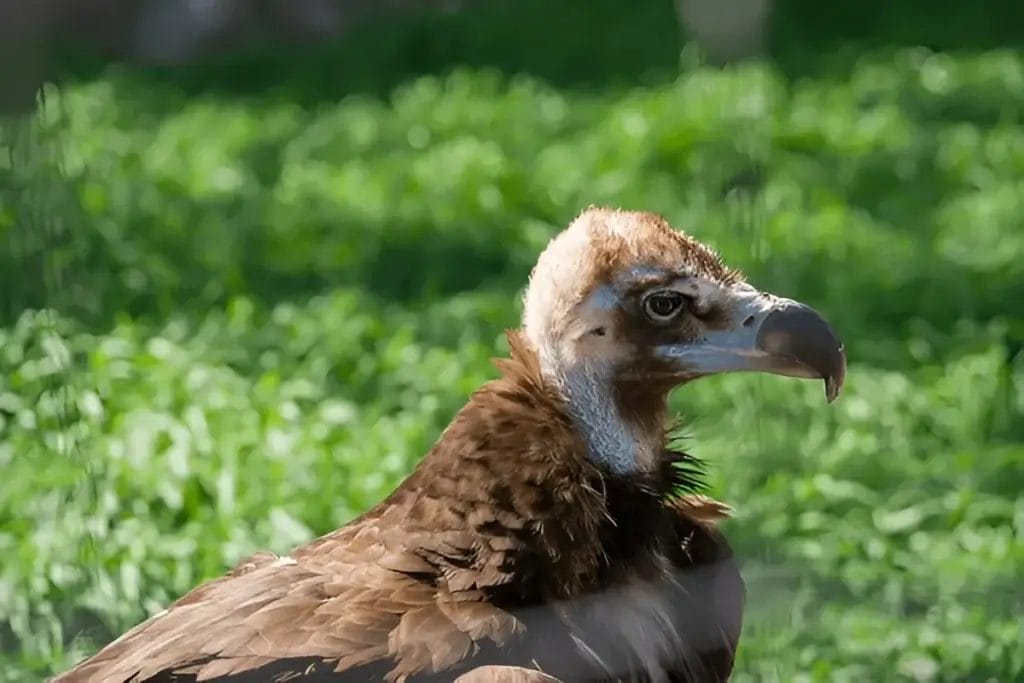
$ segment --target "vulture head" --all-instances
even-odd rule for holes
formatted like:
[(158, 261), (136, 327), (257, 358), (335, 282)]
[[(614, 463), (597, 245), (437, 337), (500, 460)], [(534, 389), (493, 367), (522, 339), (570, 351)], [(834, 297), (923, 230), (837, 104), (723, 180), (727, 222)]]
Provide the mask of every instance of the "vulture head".
[(543, 375), (566, 395), (572, 416), (581, 424), (593, 457), (614, 471), (623, 473), (653, 468), (664, 435), (656, 416), (663, 416), (666, 396), (672, 388), (702, 377), (726, 372), (753, 371), (824, 380), (827, 401), (837, 398), (846, 370), (845, 349), (830, 325), (809, 306), (753, 288), (737, 270), (728, 268), (712, 250), (671, 226), (664, 218), (652, 213), (590, 207), (549, 243), (533, 270), (524, 300), (523, 330), (540, 358)]

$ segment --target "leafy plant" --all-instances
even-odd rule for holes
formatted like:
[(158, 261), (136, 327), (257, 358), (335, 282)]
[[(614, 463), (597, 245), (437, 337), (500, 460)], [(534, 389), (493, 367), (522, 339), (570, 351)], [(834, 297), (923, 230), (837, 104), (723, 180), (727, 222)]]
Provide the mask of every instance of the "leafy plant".
[[(192, 586), (257, 548), (283, 551), (345, 522), (380, 499), (409, 471), (472, 390), (494, 374), (487, 358), (503, 352), (502, 328), (517, 324), (519, 289), (542, 245), (584, 205), (602, 202), (657, 211), (718, 249), (761, 287), (808, 301), (829, 315), (850, 345), (849, 392), (829, 409), (817, 385), (753, 376), (715, 378), (679, 391), (672, 404), (689, 419), (694, 451), (710, 462), (714, 492), (739, 508), (728, 531), (746, 565), (750, 609), (736, 681), (1011, 681), (1024, 675), (1018, 630), (1024, 565), (1024, 359), (1024, 238), (1020, 228), (1024, 135), (1018, 124), (1024, 58), (1010, 51), (955, 55), (913, 49), (872, 53), (846, 73), (791, 81), (767, 63), (721, 69), (687, 65), (671, 82), (584, 92), (482, 68), (411, 79), (384, 97), (360, 95), (315, 108), (288, 99), (185, 95), (114, 71), (92, 82), (65, 87), (37, 128), (63, 165), (44, 155), (1, 170), (9, 181), (0, 195), (1, 281), (15, 294), (0, 328), (0, 521), (0, 679), (29, 681), (66, 666)], [(68, 234), (57, 277), (19, 266), (54, 259), (27, 210), (59, 195), (49, 206)]]

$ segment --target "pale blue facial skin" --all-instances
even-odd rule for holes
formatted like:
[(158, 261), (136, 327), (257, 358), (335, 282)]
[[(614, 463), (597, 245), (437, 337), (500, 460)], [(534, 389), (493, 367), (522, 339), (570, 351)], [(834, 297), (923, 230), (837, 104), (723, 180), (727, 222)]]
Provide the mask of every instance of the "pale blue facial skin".
[(656, 351), (662, 358), (679, 366), (681, 370), (691, 370), (695, 376), (741, 371), (760, 371), (806, 378), (817, 377), (810, 369), (798, 367), (785, 362), (758, 343), (763, 323), (774, 312), (801, 305), (797, 302), (764, 294), (751, 289), (736, 292), (732, 300), (732, 321), (723, 329), (709, 330), (698, 340), (684, 344), (661, 346)]
[[(665, 346), (656, 349), (660, 356), (696, 376), (744, 370), (772, 370), (767, 363), (768, 355), (756, 345), (760, 325), (773, 311), (797, 303), (759, 292), (745, 283), (726, 287), (692, 277), (682, 276), (667, 283), (652, 287), (650, 291), (673, 291), (688, 297), (696, 308), (708, 310), (715, 305), (725, 303), (732, 312), (731, 320), (724, 329), (709, 330), (699, 339), (682, 344)], [(628, 289), (639, 280), (652, 277), (664, 278), (665, 272), (653, 268), (637, 267), (628, 271), (613, 282), (602, 286), (593, 291), (582, 305), (582, 309), (594, 311), (610, 311), (622, 306)]]
[(734, 298), (733, 322), (724, 329), (709, 331), (696, 342), (658, 347), (657, 353), (665, 360), (676, 366), (681, 373), (692, 373), (693, 377), (730, 372), (755, 371), (800, 378), (825, 380), (826, 399), (831, 403), (841, 391), (846, 371), (845, 348), (827, 323), (813, 310), (796, 301), (760, 294), (751, 289)]
[[(556, 378), (569, 399), (569, 410), (587, 440), (590, 457), (612, 472), (623, 474), (646, 469), (654, 460), (656, 454), (645, 452), (644, 435), (636, 433), (634, 426), (623, 420), (613, 395), (615, 369), (612, 364), (591, 360), (585, 363), (563, 365), (558, 370)], [(691, 299), (693, 306), (710, 306), (729, 298), (729, 308), (735, 310), (737, 320), (724, 332), (711, 332), (695, 342), (658, 348), (664, 358), (680, 368), (680, 380), (738, 369), (753, 369), (758, 360), (741, 351), (746, 345), (753, 354), (758, 327), (743, 326), (741, 321), (752, 316), (759, 320), (770, 314), (774, 300), (745, 285), (727, 287), (684, 276), (652, 287), (650, 291), (675, 291)], [(609, 312), (623, 307), (629, 290), (634, 290), (638, 281), (664, 278), (665, 273), (657, 269), (640, 267), (632, 269), (613, 281), (594, 290), (578, 308), (584, 320), (589, 312)], [(584, 324), (578, 332), (586, 336), (592, 329)], [(652, 449), (658, 445), (652, 443), (645, 446)], [(670, 326), (673, 320), (669, 319), (664, 322)]]
[[(764, 293), (743, 282), (725, 286), (715, 282), (692, 277), (681, 277), (656, 289), (674, 291), (688, 297), (697, 309), (709, 310), (717, 306), (729, 311), (729, 320), (724, 326), (706, 330), (698, 339), (657, 348), (655, 353), (678, 369), (681, 380), (729, 372), (763, 372), (806, 379), (823, 378), (820, 367), (809, 366), (794, 344), (806, 351), (809, 340), (800, 340), (799, 336), (808, 334), (824, 342), (829, 341), (810, 319), (816, 318), (824, 329), (828, 325), (815, 313), (797, 301)], [(619, 306), (630, 279), (660, 274), (652, 268), (646, 271), (641, 268), (632, 270), (618, 282), (599, 288), (586, 305), (604, 309)], [(797, 330), (784, 330), (775, 325), (767, 330), (763, 323), (775, 313), (775, 320), (794, 313), (803, 318)], [(845, 363), (836, 377), (825, 377), (827, 398), (830, 402), (838, 395), (845, 372)], [(833, 335), (832, 339), (840, 349), (841, 343)]]
[[(804, 378), (823, 378), (822, 367), (830, 368), (826, 382), (826, 396), (830, 402), (838, 394), (845, 372), (845, 359), (838, 365), (835, 354), (843, 349), (822, 318), (799, 302), (763, 293), (745, 283), (724, 284), (696, 277), (680, 276), (664, 283), (664, 271), (639, 266), (593, 291), (576, 308), (579, 323), (571, 339), (605, 338), (606, 313), (623, 307), (628, 298), (636, 297), (636, 286), (645, 281), (659, 282), (643, 293), (674, 291), (690, 299), (689, 310), (728, 310), (728, 319), (704, 329), (698, 338), (658, 347), (654, 350), (673, 370), (680, 383), (700, 377), (729, 372), (755, 371)], [(577, 357), (575, 361), (563, 362), (557, 358), (549, 365), (551, 377), (567, 396), (571, 415), (585, 437), (592, 458), (614, 473), (628, 473), (648, 469), (656, 458), (657, 443), (621, 417), (614, 394), (616, 367), (614, 356), (597, 353)], [(680, 309), (680, 314), (651, 322), (672, 326), (687, 309)]]

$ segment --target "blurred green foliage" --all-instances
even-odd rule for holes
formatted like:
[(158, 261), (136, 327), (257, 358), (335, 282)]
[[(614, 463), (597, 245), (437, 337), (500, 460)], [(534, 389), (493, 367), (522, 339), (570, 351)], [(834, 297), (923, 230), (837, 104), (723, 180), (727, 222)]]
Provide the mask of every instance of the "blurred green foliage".
[[(287, 91), (230, 93), (147, 71), (114, 69), (51, 93), (35, 122), (5, 122), (2, 136), (14, 161), (0, 157), (0, 554), (0, 680), (28, 681), (62, 668), (194, 585), (256, 549), (283, 551), (345, 522), (380, 499), (409, 471), (475, 386), (495, 375), (487, 358), (503, 352), (502, 328), (517, 324), (520, 287), (543, 244), (583, 206), (605, 203), (657, 211), (718, 249), (758, 286), (806, 301), (828, 314), (848, 342), (851, 365), (847, 393), (827, 408), (819, 384), (741, 375), (710, 379), (677, 392), (673, 405), (689, 419), (693, 451), (711, 464), (713, 491), (739, 508), (729, 528), (749, 580), (749, 612), (736, 681), (1013, 681), (1024, 676), (1019, 617), (1024, 607), (1024, 303), (1024, 56), (1014, 49), (937, 52), (919, 48), (878, 49), (824, 73), (795, 76), (784, 63), (711, 68), (686, 51), (673, 76), (583, 89), (543, 70), (553, 57), (526, 64), (540, 76), (508, 76), (486, 65), (407, 79), (382, 94), (357, 87), (360, 73), (371, 84), (388, 60), (346, 65), (350, 96), (317, 98)], [(381, 55), (413, 34), (401, 23)], [(539, 18), (533, 33), (554, 42)], [(600, 63), (594, 71), (632, 77)]]

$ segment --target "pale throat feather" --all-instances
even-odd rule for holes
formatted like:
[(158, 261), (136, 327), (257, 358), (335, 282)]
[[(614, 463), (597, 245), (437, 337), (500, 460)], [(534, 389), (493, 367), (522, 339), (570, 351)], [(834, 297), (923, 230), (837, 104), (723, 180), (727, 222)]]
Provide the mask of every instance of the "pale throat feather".
[(562, 368), (557, 365), (542, 362), (544, 376), (562, 391), (567, 400), (569, 415), (586, 442), (590, 459), (613, 474), (624, 475), (653, 471), (657, 467), (659, 435), (649, 434), (623, 417), (619, 409), (614, 393), (613, 374), (610, 368), (590, 365)]

